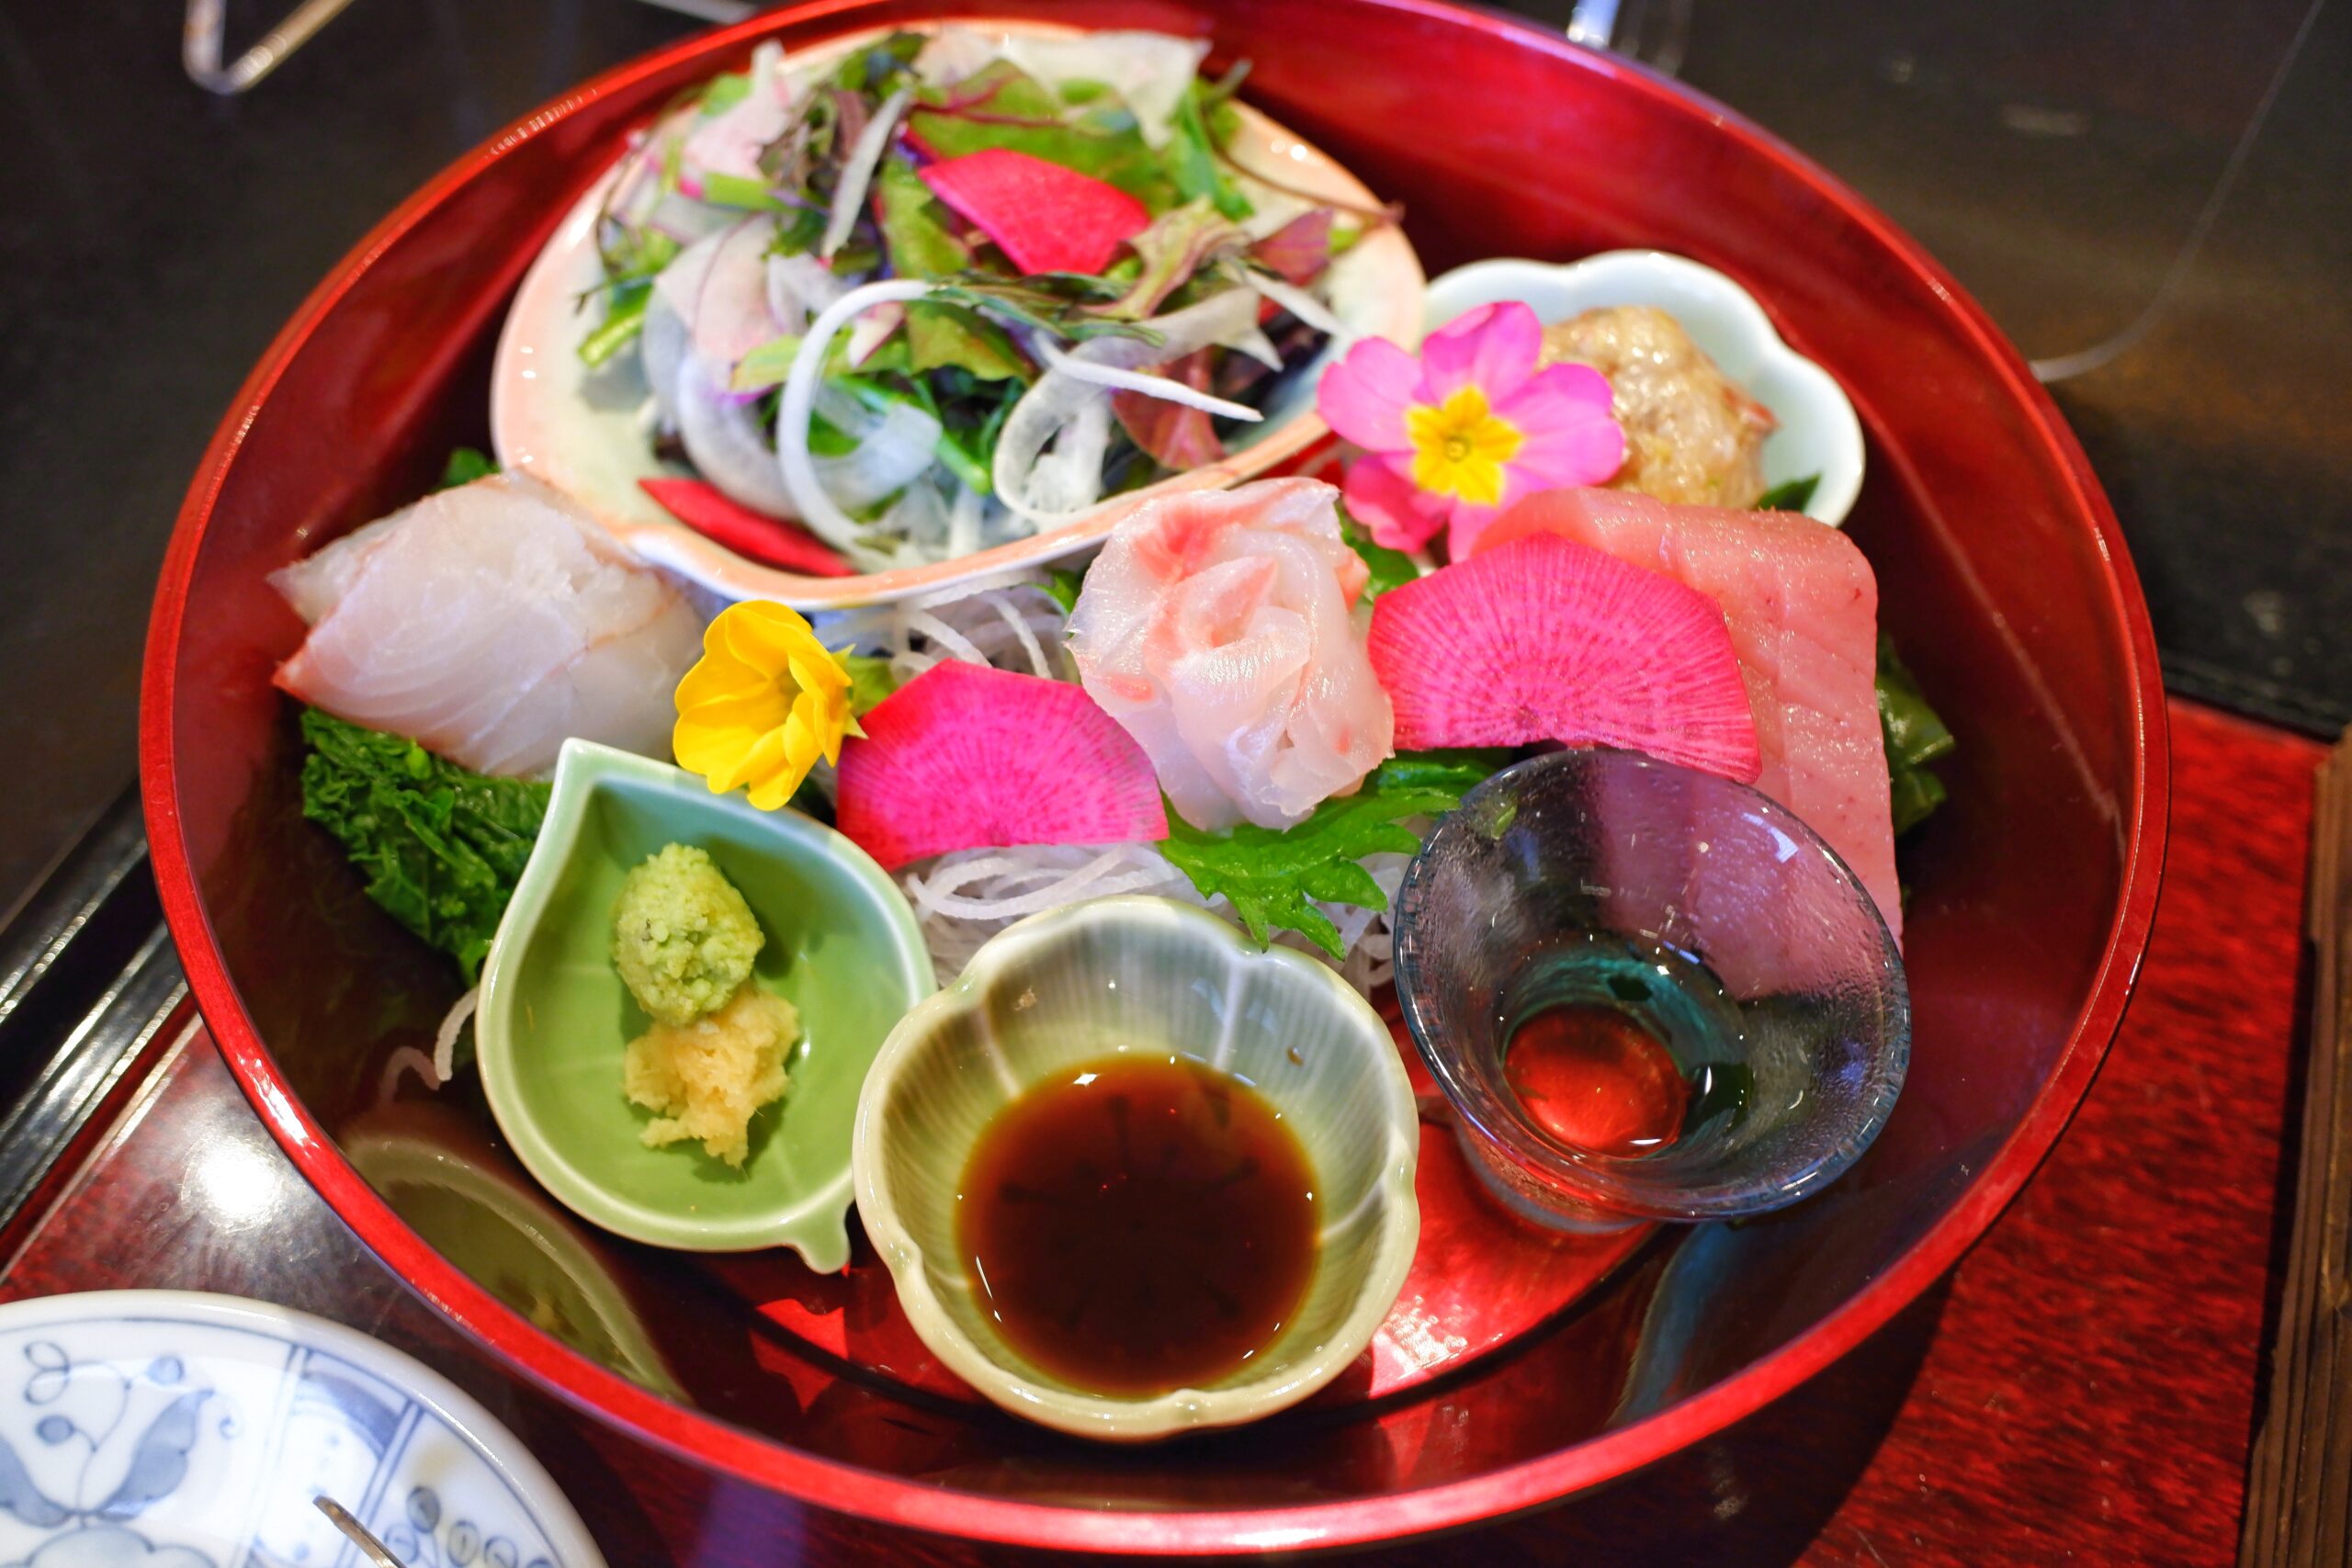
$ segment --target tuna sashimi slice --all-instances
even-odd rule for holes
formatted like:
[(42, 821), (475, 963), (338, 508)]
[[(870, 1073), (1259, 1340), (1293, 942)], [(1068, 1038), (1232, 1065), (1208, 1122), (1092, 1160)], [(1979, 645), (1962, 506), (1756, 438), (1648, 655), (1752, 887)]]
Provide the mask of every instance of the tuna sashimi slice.
[(271, 579), (311, 629), (300, 649), (277, 671), (277, 684), (296, 697), (350, 721), (408, 738), (463, 766), (492, 774), (533, 774), (551, 770), (563, 739), (571, 735), (656, 756), (667, 756), (675, 683), (698, 655), (702, 617), (667, 579), (628, 561), (571, 500), (526, 475), (503, 474), (437, 493), (338, 540)]
[(1154, 842), (1169, 833), (1165, 809), (1149, 761), (1138, 745), (1077, 685), (951, 660), (920, 675), (863, 716), (864, 738), (845, 739), (838, 767), (840, 829), (888, 869), (953, 850), (1031, 844)]
[(1552, 534), (1598, 547), (1621, 559), (1685, 583), (1721, 605), (1753, 711), (1762, 761), (1756, 786), (1793, 811), (1836, 850), (1869, 889), (1892, 931), (1902, 934), (1887, 769), (1875, 697), (1877, 592), (1873, 573), (1859, 548), (1838, 530), (1797, 514), (1672, 505), (1625, 491), (1572, 490), (1532, 495), (1490, 525), (1477, 545), (1482, 553), (1533, 534)]
[(1746, 783), (1759, 766), (1756, 730), (1722, 613), (1711, 600), (1672, 580), (1629, 566), (1599, 549), (1548, 536), (1532, 536), (1476, 556), (1386, 592), (1375, 603), (1369, 649), (1374, 668), (1394, 705), (1399, 750), (1558, 742), (1623, 747)]
[(991, 148), (928, 164), (920, 171), (921, 177), (941, 201), (981, 230), (1023, 274), (1056, 273), (1098, 274), (1111, 263), (1121, 244), (1148, 225), (1150, 214), (1139, 200), (1108, 183), (1035, 156), (1010, 149)]

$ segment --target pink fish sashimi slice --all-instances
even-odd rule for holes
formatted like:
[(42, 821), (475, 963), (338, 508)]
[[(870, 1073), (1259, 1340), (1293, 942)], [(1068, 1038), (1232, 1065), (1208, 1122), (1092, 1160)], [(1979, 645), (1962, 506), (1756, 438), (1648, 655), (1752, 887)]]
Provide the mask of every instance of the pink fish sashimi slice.
[(551, 770), (563, 739), (572, 735), (656, 756), (667, 755), (673, 686), (699, 653), (701, 616), (666, 579), (622, 559), (571, 501), (533, 479), (510, 473), (436, 494), (364, 527), (272, 577), (273, 583), (311, 626), (303, 645), (277, 671), (276, 683), (299, 699), (361, 725), (410, 738), (462, 766), (492, 774), (534, 774)]
[(1025, 274), (1061, 272), (1096, 275), (1111, 263), (1122, 243), (1148, 226), (1149, 213), (1139, 200), (1108, 183), (1035, 156), (1009, 149), (991, 148), (928, 164), (919, 171), (923, 181), (942, 202), (981, 230)]
[(1721, 604), (1754, 713), (1763, 765), (1755, 786), (1790, 808), (1836, 850), (1868, 888), (1898, 942), (1902, 933), (1887, 772), (1875, 694), (1877, 595), (1874, 575), (1860, 550), (1840, 531), (1797, 514), (1671, 505), (1628, 491), (1577, 490), (1538, 493), (1512, 508), (1480, 537), (1479, 552), (1498, 548), (1531, 534), (1556, 534), (1683, 582)]
[(839, 766), (838, 821), (842, 831), (888, 869), (953, 850), (1033, 844), (1156, 842), (1169, 833), (1165, 811), (1151, 766), (1139, 746), (1077, 685), (951, 660), (924, 672), (863, 716), (864, 737), (845, 739)]
[(1713, 602), (1675, 581), (1636, 569), (1590, 547), (1541, 535), (1521, 538), (1392, 590), (1375, 602), (1369, 649), (1374, 670), (1396, 707), (1396, 745), (1403, 750), (1555, 741), (1621, 747), (1747, 783), (1758, 768), (1757, 733), (1722, 613)]

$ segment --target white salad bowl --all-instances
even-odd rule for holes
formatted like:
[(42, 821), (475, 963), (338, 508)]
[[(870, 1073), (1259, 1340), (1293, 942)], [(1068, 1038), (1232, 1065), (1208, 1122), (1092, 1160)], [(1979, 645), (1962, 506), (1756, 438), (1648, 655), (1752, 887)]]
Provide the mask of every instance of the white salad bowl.
[[(1294, 379), (1262, 422), (1235, 434), (1224, 459), (1105, 502), (1083, 517), (1044, 533), (944, 561), (853, 576), (806, 576), (746, 558), (679, 523), (639, 487), (639, 480), (685, 474), (656, 458), (644, 410), (650, 394), (634, 354), (590, 368), (576, 351), (598, 319), (579, 301), (605, 283), (594, 231), (608, 193), (626, 165), (626, 154), (566, 214), (526, 275), (503, 325), (491, 376), (492, 441), (502, 467), (530, 471), (580, 501), (612, 535), (643, 559), (673, 571), (729, 600), (765, 599), (808, 611), (885, 603), (978, 576), (1056, 560), (1095, 546), (1131, 505), (1154, 494), (1232, 485), (1269, 472), (1310, 450), (1329, 431), (1314, 407), (1315, 386), (1336, 347)], [(1418, 256), (1397, 225), (1375, 229), (1332, 263), (1329, 285), (1334, 313), (1354, 332), (1416, 345), (1421, 332), (1424, 276)], [(1377, 197), (1339, 164), (1243, 102), (1236, 161), (1250, 170), (1278, 171), (1285, 190), (1351, 208), (1377, 209)], [(864, 28), (792, 56), (787, 63), (813, 70), (898, 30), (935, 31), (938, 22), (910, 22), (902, 28)], [(957, 19), (956, 26), (1011, 34), (1066, 37), (1085, 29), (1031, 20)], [(1243, 175), (1239, 183), (1262, 207), (1304, 209), (1304, 203)]]
[(1430, 282), (1426, 296), (1425, 329), (1431, 331), (1480, 306), (1513, 299), (1529, 304), (1547, 325), (1595, 308), (1648, 304), (1667, 310), (1724, 372), (1773, 413), (1779, 423), (1763, 446), (1763, 478), (1769, 488), (1818, 474), (1819, 480), (1804, 512), (1833, 526), (1843, 522), (1859, 492), (1865, 466), (1862, 430), (1850, 400), (1829, 373), (1787, 346), (1755, 297), (1726, 275), (1684, 257), (1657, 251), (1622, 249), (1560, 265), (1521, 259), (1487, 259), (1456, 268)]
[[(985, 943), (953, 985), (912, 1009), (891, 1033), (864, 1082), (851, 1160), (859, 1212), (914, 1330), (948, 1368), (1000, 1406), (1051, 1427), (1102, 1440), (1137, 1441), (1256, 1419), (1311, 1395), (1363, 1354), (1402, 1289), (1419, 1235), (1415, 1178), (1419, 1132), (1414, 1098), (1388, 1027), (1352, 987), (1315, 959), (1284, 947), (1259, 948), (1228, 922), (1188, 904), (1133, 895), (1084, 902), (1023, 919)], [(1314, 1271), (1303, 1306), (1271, 1344), (1226, 1379), (1148, 1398), (1110, 1397), (1073, 1387), (1030, 1365), (1006, 1343), (967, 1280), (955, 1235), (959, 1177), (983, 1129), (1014, 1097), (1079, 1064), (1128, 1050), (1192, 1056), (1242, 1079), (1266, 1099), (1302, 1142), (1315, 1177), (1320, 1224)]]

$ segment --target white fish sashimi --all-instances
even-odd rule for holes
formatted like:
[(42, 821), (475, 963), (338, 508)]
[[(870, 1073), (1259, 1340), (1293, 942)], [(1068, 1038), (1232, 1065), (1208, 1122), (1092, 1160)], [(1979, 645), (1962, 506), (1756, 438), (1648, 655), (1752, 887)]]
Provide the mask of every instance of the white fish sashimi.
[(667, 754), (675, 684), (698, 655), (702, 620), (685, 596), (662, 577), (623, 559), (566, 498), (528, 476), (501, 475), (425, 498), (274, 574), (271, 581), (312, 627), (301, 648), (277, 670), (277, 684), (296, 697), (355, 723), (413, 739), (427, 749), (477, 772), (517, 776), (551, 770), (563, 739), (574, 736), (655, 756)]
[(1244, 820), (1280, 829), (1300, 822), (1326, 797), (1350, 793), (1393, 748), (1393, 709), (1365, 655), (1365, 618), (1359, 601), (1368, 570), (1340, 532), (1334, 487), (1310, 479), (1283, 478), (1227, 491), (1179, 493), (1144, 503), (1116, 526), (1090, 571), (1069, 623), (1070, 647), (1088, 693), (1144, 747), (1171, 803), (1195, 827), (1216, 830)]

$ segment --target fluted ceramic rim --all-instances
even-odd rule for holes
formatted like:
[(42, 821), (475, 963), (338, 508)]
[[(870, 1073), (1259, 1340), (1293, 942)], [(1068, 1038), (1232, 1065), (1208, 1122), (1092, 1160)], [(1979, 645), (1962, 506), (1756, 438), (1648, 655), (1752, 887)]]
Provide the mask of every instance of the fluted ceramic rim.
[[(1260, 949), (1237, 927), (1196, 906), (1148, 896), (1121, 895), (1089, 900), (1027, 917), (987, 941), (954, 983), (916, 1005), (893, 1030), (865, 1079), (853, 1139), (852, 1166), (857, 1206), (869, 1238), (891, 1274), (899, 1301), (922, 1341), (967, 1383), (1005, 1409), (1055, 1429), (1109, 1441), (1138, 1441), (1259, 1419), (1305, 1399), (1329, 1382), (1366, 1348), (1400, 1293), (1419, 1243), (1419, 1219), (1414, 1180), (1419, 1147), (1419, 1110), (1396, 1042), (1376, 1010), (1337, 973), (1306, 954), (1279, 945)], [(1266, 964), (1309, 977), (1357, 1027), (1349, 1032), (1363, 1048), (1381, 1097), (1387, 1144), (1378, 1154), (1379, 1233), (1351, 1308), (1319, 1350), (1294, 1364), (1279, 1381), (1214, 1389), (1182, 1388), (1149, 1399), (1117, 1399), (1048, 1386), (997, 1359), (956, 1324), (932, 1289), (922, 1250), (899, 1219), (885, 1173), (888, 1128), (882, 1112), (899, 1077), (950, 1019), (980, 1007), (996, 976), (1040, 949), (1051, 949), (1082, 928), (1095, 933), (1124, 921), (1153, 929), (1182, 928), (1223, 964)]]
[(1792, 1169), (1767, 1191), (1752, 1179), (1677, 1183), (1647, 1179), (1642, 1158), (1582, 1153), (1543, 1135), (1495, 1087), (1492, 1075), (1471, 1066), (1442, 1041), (1420, 982), (1422, 940), (1418, 915), (1429, 865), (1443, 841), (1470, 830), (1479, 805), (1532, 774), (1562, 765), (1564, 759), (1601, 759), (1655, 772), (1694, 773), (1634, 750), (1580, 746), (1524, 760), (1493, 774), (1464, 795), (1456, 811), (1442, 818), (1409, 863), (1396, 895), (1394, 958), (1398, 1001), (1408, 1032), (1454, 1112), (1460, 1128), (1516, 1166), (1567, 1189), (1594, 1209), (1635, 1219), (1689, 1221), (1737, 1218), (1771, 1211), (1816, 1194), (1849, 1168), (1875, 1140), (1892, 1115), (1907, 1074), (1913, 1015), (1901, 953), (1870, 894), (1844, 859), (1797, 815), (1754, 787), (1712, 774), (1709, 779), (1751, 797), (1756, 807), (1795, 840), (1823, 856), (1846, 885), (1877, 932), (1887, 1012), (1886, 1035), (1871, 1057), (1873, 1081), (1832, 1148)]
[[(1668, 306), (1677, 293), (1708, 301), (1723, 313), (1720, 321), (1746, 354), (1779, 373), (1797, 399), (1782, 399), (1770, 406), (1784, 433), (1804, 430), (1815, 446), (1818, 482), (1803, 513), (1835, 527), (1842, 525), (1860, 493), (1866, 466), (1865, 437), (1850, 399), (1833, 375), (1787, 344), (1758, 299), (1736, 278), (1689, 257), (1654, 249), (1630, 248), (1600, 253), (1563, 264), (1520, 258), (1487, 258), (1458, 266), (1430, 281), (1425, 298), (1425, 326), (1431, 331), (1480, 305), (1510, 299), (1532, 304), (1546, 295), (1597, 296), (1586, 303), (1643, 302)], [(1754, 396), (1753, 373), (1742, 384)]]

